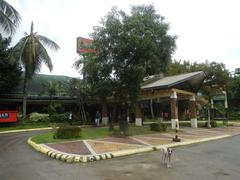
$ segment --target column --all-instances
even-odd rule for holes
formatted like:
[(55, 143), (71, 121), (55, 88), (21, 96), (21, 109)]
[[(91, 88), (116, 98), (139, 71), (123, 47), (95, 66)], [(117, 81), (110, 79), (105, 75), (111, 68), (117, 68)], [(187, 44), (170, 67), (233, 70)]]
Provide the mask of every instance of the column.
[(135, 107), (135, 125), (138, 126), (142, 126), (143, 122), (142, 124), (142, 113), (140, 108), (138, 104), (136, 104)]
[(224, 100), (225, 114), (226, 121), (225, 122), (227, 126), (228, 124), (228, 120), (229, 116), (228, 111), (228, 106), (227, 93), (226, 91), (223, 91), (224, 96), (225, 96)]
[(197, 128), (197, 120), (196, 105), (196, 100), (195, 95), (191, 97), (190, 100), (189, 105), (190, 113), (191, 123), (191, 127), (196, 128)]
[(212, 120), (214, 120), (214, 102), (212, 97), (210, 100), (211, 107), (210, 112), (211, 121)]
[(178, 113), (177, 98), (177, 93), (174, 91), (173, 91), (170, 97), (171, 111), (171, 123), (172, 129), (177, 129), (175, 128), (179, 129)]
[(103, 106), (102, 104), (102, 124), (104, 125), (108, 125), (109, 120), (107, 112), (107, 107), (105, 103)]

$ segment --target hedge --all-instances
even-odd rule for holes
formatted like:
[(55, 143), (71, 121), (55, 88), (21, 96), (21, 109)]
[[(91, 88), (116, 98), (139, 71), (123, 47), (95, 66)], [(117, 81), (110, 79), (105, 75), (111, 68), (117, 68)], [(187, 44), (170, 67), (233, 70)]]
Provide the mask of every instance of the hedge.
[(81, 128), (77, 126), (61, 126), (63, 127), (59, 127), (54, 134), (54, 138), (57, 139), (66, 139), (77, 138), (81, 136)]
[(151, 131), (166, 132), (167, 128), (167, 124), (161, 123), (154, 123), (150, 124), (150, 129)]

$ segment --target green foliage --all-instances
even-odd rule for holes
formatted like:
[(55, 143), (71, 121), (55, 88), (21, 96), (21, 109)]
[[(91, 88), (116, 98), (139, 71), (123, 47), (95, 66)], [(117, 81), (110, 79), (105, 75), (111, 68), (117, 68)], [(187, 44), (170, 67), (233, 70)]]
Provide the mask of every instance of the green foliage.
[(54, 138), (59, 139), (66, 139), (77, 138), (81, 136), (81, 128), (77, 126), (61, 126), (63, 127), (59, 127), (54, 134)]
[(232, 119), (239, 119), (240, 117), (240, 110), (239, 112), (240, 106), (240, 72), (240, 68), (236, 68), (234, 73), (229, 80), (227, 86), (227, 94), (229, 109), (229, 118)]
[(38, 123), (43, 122), (49, 122), (49, 115), (47, 114), (42, 114), (35, 112), (33, 114), (32, 112), (29, 116), (28, 121), (30, 122), (34, 122)]
[[(213, 120), (210, 121), (211, 128), (215, 128), (218, 127), (217, 121)], [(205, 127), (209, 127), (207, 126), (208, 122), (207, 121), (204, 126)]]
[(236, 76), (232, 78), (231, 77), (231, 81), (229, 81), (228, 86), (228, 92), (231, 96), (231, 98), (235, 98), (239, 99), (240, 97), (240, 76)]
[(10, 93), (15, 90), (20, 82), (21, 78), (21, 72), (22, 74), (21, 68), (18, 62), (13, 59), (11, 55), (12, 51), (11, 47), (10, 49), (9, 47), (11, 40), (10, 38), (3, 38), (1, 34), (0, 35), (0, 94), (5, 94)]
[(35, 32), (34, 31), (33, 27), (33, 23), (32, 21), (30, 32), (30, 34), (25, 33), (25, 36), (15, 45), (14, 50), (14, 56), (21, 62), (24, 67), (24, 74), (23, 95), (23, 116), (26, 117), (27, 87), (28, 83), (32, 78), (36, 72), (39, 72), (43, 63), (48, 67), (50, 71), (54, 68), (53, 67), (51, 59), (47, 51), (44, 46), (46, 46), (53, 50), (58, 51), (59, 47), (55, 42)]
[(121, 10), (114, 8), (102, 20), (100, 25), (95, 27), (92, 36), (94, 41), (94, 45), (98, 52), (97, 55), (84, 55), (84, 57), (90, 61), (85, 61), (83, 72), (90, 87), (98, 97), (102, 100), (106, 99), (106, 97), (113, 95), (115, 102), (120, 103), (130, 100), (132, 102), (136, 102), (141, 82), (145, 76), (154, 74), (166, 71), (166, 66), (171, 60), (171, 56), (175, 49), (175, 41), (176, 37), (168, 35), (169, 26), (168, 23), (164, 22), (164, 17), (156, 13), (155, 8), (151, 5), (147, 6), (133, 6), (131, 10), (131, 14), (127, 14)]
[(229, 109), (229, 118), (233, 120), (240, 119), (240, 109), (237, 107)]
[[(111, 130), (110, 132), (108, 128), (82, 128), (81, 131), (81, 137), (76, 139), (91, 139), (102, 138), (112, 136), (112, 132)], [(51, 132), (46, 134), (41, 134), (33, 136), (32, 140), (37, 143), (47, 143), (58, 142), (62, 142), (66, 140), (59, 139), (55, 139), (54, 140), (53, 135), (55, 133)], [(147, 134), (153, 133), (150, 131), (148, 127), (140, 127), (130, 126), (129, 129), (129, 134), (130, 136)], [(69, 140), (75, 140), (73, 139), (66, 139)]]
[(236, 74), (234, 75), (240, 75), (240, 68), (236, 68), (234, 73)]
[(44, 45), (48, 47), (53, 50), (58, 51), (59, 47), (56, 43), (46, 37), (43, 36), (38, 34), (39, 33), (34, 32), (33, 26), (33, 22), (32, 21), (30, 32), (30, 34), (25, 33), (25, 36), (14, 46), (15, 55), (23, 65), (25, 70), (25, 76), (28, 80), (32, 79), (33, 75), (37, 72), (39, 72), (42, 64), (43, 63), (48, 67), (50, 71), (51, 71), (53, 67), (50, 56), (48, 55), (47, 51), (44, 46)]
[(69, 119), (69, 114), (68, 113), (64, 113), (62, 114), (53, 114), (49, 116), (50, 120), (50, 122), (55, 123), (61, 123), (68, 122), (69, 121), (68, 117)]
[(217, 94), (221, 94), (224, 89), (226, 89), (227, 83), (228, 83), (230, 79), (229, 72), (225, 67), (224, 63), (210, 62), (207, 61), (203, 63), (196, 63), (198, 62), (191, 63), (188, 61), (182, 61), (184, 62), (179, 61), (175, 61), (168, 66), (167, 74), (169, 75), (173, 75), (198, 71), (204, 71), (206, 75), (206, 77), (205, 81), (200, 90), (200, 92), (204, 95), (210, 100), (213, 96)]
[(167, 128), (167, 124), (161, 123), (154, 123), (150, 124), (150, 129), (151, 131), (166, 132)]
[(68, 84), (67, 91), (69, 95), (73, 97), (75, 96), (79, 97), (85, 92), (85, 88), (87, 88), (82, 80), (81, 80), (77, 78), (74, 78), (70, 79)]
[(57, 95), (60, 88), (60, 85), (58, 81), (50, 81), (48, 85), (48, 94), (52, 99), (52, 97)]
[(0, 24), (1, 30), (2, 30), (7, 33), (12, 35), (15, 31), (20, 22), (21, 17), (20, 16), (20, 15), (15, 8), (10, 5), (7, 1), (3, 0), (1, 0), (0, 3)]
[(211, 127), (215, 128), (216, 127), (218, 126), (217, 122), (213, 120), (214, 121), (210, 121)]
[(228, 97), (230, 113), (229, 114), (230, 118), (235, 119), (239, 119), (240, 116), (239, 112), (240, 106), (239, 101), (240, 103), (240, 76), (239, 74), (240, 70), (239, 70), (240, 68), (237, 68), (235, 71), (235, 73), (228, 83), (227, 88)]
[(49, 104), (47, 108), (47, 113), (50, 115), (56, 114), (62, 112), (63, 108), (62, 104), (60, 103), (53, 102)]

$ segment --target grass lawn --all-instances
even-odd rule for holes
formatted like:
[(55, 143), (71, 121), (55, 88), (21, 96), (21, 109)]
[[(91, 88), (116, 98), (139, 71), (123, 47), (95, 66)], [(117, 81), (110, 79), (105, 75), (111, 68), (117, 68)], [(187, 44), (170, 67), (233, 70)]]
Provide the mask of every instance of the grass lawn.
[(49, 127), (48, 124), (36, 123), (25, 123), (23, 124), (16, 124), (18, 125), (11, 124), (7, 125), (3, 124), (0, 124), (0, 132), (14, 130), (30, 129), (39, 128), (45, 128)]
[[(21, 124), (19, 123), (15, 125), (13, 124), (8, 125), (2, 124), (0, 124), (0, 132), (8, 131), (13, 130), (33, 129), (36, 128), (45, 128), (49, 127), (49, 124), (47, 123), (27, 123)], [(186, 127), (190, 127), (191, 125), (190, 121), (180, 121), (180, 127), (182, 126)], [(228, 121), (229, 125), (233, 125), (235, 123), (240, 123), (240, 120), (230, 120)], [(198, 127), (203, 127), (206, 121), (198, 121)], [(153, 123), (157, 121), (149, 120), (146, 123), (144, 120), (144, 125), (148, 125)], [(223, 121), (219, 120), (217, 120), (218, 125), (221, 126), (223, 125)], [(165, 121), (169, 126), (170, 127), (171, 122), (169, 121)], [(135, 133), (137, 133), (139, 131), (136, 128), (134, 132)], [(132, 135), (131, 132), (131, 127), (129, 130), (130, 135)], [(140, 131), (141, 133), (141, 130), (139, 130)]]
[[(104, 127), (102, 128), (82, 128), (81, 137), (72, 139), (54, 139), (53, 136), (53, 132), (37, 135), (33, 136), (32, 140), (36, 143), (40, 144), (41, 143), (47, 143), (60, 142), (76, 140), (91, 139), (102, 138), (111, 136), (114, 133), (110, 131), (109, 131), (108, 127)], [(154, 131), (150, 131), (150, 129), (148, 126), (140, 127), (130, 126), (129, 129), (129, 134), (130, 136), (137, 135), (153, 133), (155, 133)], [(117, 129), (116, 126), (115, 129)]]
[[(186, 127), (191, 127), (191, 123), (190, 119), (189, 121), (181, 121), (180, 119), (179, 124), (181, 128), (181, 126)], [(198, 120), (198, 127), (204, 127), (204, 126), (207, 121), (206, 120), (202, 121), (204, 120)], [(229, 120), (228, 123), (229, 126), (233, 125), (235, 123), (240, 123), (240, 120)], [(149, 125), (156, 122), (160, 122), (158, 121), (152, 121), (154, 120), (150, 121), (144, 122), (144, 125)], [(218, 126), (219, 127), (223, 126), (223, 122), (224, 121), (220, 120), (215, 121), (217, 122)], [(171, 124), (171, 121), (164, 121), (164, 123), (168, 124), (169, 128)]]

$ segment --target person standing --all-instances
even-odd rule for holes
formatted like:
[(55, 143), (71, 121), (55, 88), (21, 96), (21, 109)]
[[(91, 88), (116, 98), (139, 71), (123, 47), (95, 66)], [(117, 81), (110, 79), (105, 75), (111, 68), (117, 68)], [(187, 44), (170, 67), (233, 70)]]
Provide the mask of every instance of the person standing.
[(97, 111), (95, 117), (95, 123), (98, 128), (99, 126), (100, 118), (101, 116), (99, 111)]
[(72, 112), (70, 111), (69, 116), (69, 120), (71, 126), (72, 124)]

